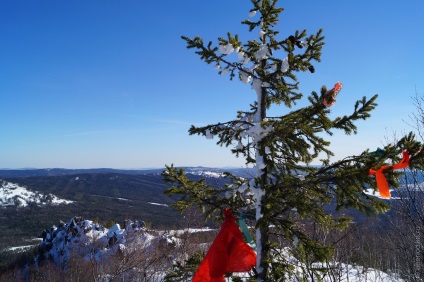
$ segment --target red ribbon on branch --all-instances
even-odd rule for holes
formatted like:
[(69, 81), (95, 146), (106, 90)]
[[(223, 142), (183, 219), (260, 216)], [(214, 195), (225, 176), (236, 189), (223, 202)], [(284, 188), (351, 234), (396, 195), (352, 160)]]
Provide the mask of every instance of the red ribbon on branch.
[(407, 151), (403, 151), (403, 157), (399, 163), (389, 166), (383, 166), (376, 170), (370, 169), (369, 171), (369, 175), (375, 175), (376, 179), (377, 187), (379, 191), (382, 198), (390, 198), (390, 194), (389, 187), (387, 180), (383, 172), (388, 169), (394, 169), (392, 170), (405, 168), (409, 166), (409, 163), (410, 157)]
[(328, 90), (324, 95), (322, 102), (325, 107), (330, 107), (334, 105), (336, 101), (335, 98), (336, 96), (340, 91), (342, 87), (342, 83), (338, 82), (337, 82), (332, 89)]
[(234, 218), (230, 209), (224, 209), (225, 220), (218, 234), (205, 257), (199, 267), (192, 281), (193, 282), (225, 282), (225, 273), (236, 272), (246, 272), (251, 270), (256, 264), (256, 253), (248, 244), (244, 242), (243, 236)]

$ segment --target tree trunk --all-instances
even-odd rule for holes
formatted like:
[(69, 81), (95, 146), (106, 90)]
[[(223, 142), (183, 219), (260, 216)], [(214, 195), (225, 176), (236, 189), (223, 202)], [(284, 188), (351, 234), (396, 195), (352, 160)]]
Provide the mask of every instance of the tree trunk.
[[(256, 237), (257, 253), (257, 261), (258, 281), (267, 281), (269, 266), (268, 260), (269, 252), (269, 225), (265, 222), (258, 227), (256, 231), (257, 239)], [(260, 205), (256, 207), (260, 210), (261, 217), (259, 219), (257, 210), (257, 220), (263, 220), (267, 221), (266, 218), (268, 217), (266, 208), (265, 207), (267, 203), (266, 186), (267, 186), (268, 176), (267, 167), (265, 167), (261, 176), (259, 189), (265, 190), (263, 195), (260, 199)], [(258, 108), (260, 120), (261, 123), (266, 117), (266, 92), (265, 88), (261, 87), (261, 94), (258, 98)], [(265, 149), (263, 145), (259, 145), (258, 150), (262, 159), (265, 155)]]

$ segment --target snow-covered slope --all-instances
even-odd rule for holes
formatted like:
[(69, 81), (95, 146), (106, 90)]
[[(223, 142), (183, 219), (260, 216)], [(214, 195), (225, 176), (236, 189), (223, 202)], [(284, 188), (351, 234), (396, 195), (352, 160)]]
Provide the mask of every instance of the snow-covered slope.
[(250, 178), (254, 175), (255, 169), (253, 168), (241, 167), (243, 168), (221, 168), (201, 167), (185, 167), (185, 172), (188, 174), (196, 175), (207, 178), (219, 178), (224, 177), (224, 172), (228, 172), (238, 176), (246, 178)]
[(186, 168), (185, 171), (188, 174), (196, 175), (208, 178), (219, 178), (224, 176), (223, 171), (224, 170), (211, 168), (197, 167), (189, 167), (191, 168)]
[(1, 180), (0, 181), (0, 207), (10, 206), (14, 205), (24, 207), (30, 203), (34, 203), (38, 205), (42, 205), (51, 204), (55, 205), (60, 204), (67, 204), (72, 203), (72, 201), (61, 199), (52, 194), (43, 194), (35, 191), (31, 191), (27, 189), (16, 184)]

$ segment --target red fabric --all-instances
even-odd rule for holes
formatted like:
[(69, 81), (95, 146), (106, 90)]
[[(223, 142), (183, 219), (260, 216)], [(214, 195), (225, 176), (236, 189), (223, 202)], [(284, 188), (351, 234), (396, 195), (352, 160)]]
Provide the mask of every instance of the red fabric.
[(407, 151), (404, 151), (403, 153), (403, 157), (401, 161), (398, 164), (392, 165), (393, 170), (394, 169), (400, 169), (408, 167), (410, 158), (409, 153), (408, 155)]
[(383, 171), (389, 168), (391, 168), (391, 166), (383, 166), (377, 170), (374, 170), (370, 169), (369, 171), (369, 175), (375, 175), (376, 179), (377, 187), (380, 193), (380, 196), (383, 198), (390, 198), (390, 195), (389, 186), (384, 174)]
[(370, 169), (369, 171), (369, 175), (375, 175), (376, 179), (377, 187), (379, 191), (382, 198), (390, 198), (390, 194), (389, 187), (388, 183), (384, 175), (384, 170), (389, 169), (400, 169), (408, 167), (410, 158), (409, 154), (405, 150), (403, 153), (403, 157), (399, 163), (391, 166), (383, 166), (378, 169), (379, 170), (374, 170)]
[(226, 209), (224, 213), (225, 215), (225, 220), (220, 231), (211, 246), (208, 252), (199, 267), (192, 281), (195, 282), (225, 282), (225, 273), (234, 272), (244, 272), (249, 271), (256, 265), (256, 253), (248, 244), (244, 242), (242, 234), (232, 214), (232, 210)]
[(342, 87), (342, 84), (339, 82), (337, 82), (332, 89), (328, 90), (324, 95), (323, 101), (322, 102), (325, 107), (330, 107), (334, 105), (336, 101), (335, 98), (336, 96), (340, 91)]

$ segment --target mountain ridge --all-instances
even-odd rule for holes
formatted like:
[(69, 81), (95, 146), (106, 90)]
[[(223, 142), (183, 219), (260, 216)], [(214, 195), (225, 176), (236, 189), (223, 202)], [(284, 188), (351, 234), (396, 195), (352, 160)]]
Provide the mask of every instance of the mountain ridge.
[[(68, 175), (86, 173), (113, 173), (132, 174), (136, 175), (141, 174), (154, 174), (161, 173), (165, 168), (140, 169), (125, 169), (103, 168), (79, 169), (53, 168), (31, 169), (0, 169), (0, 178), (15, 177), (49, 176)], [(185, 167), (181, 167), (188, 172), (197, 170), (210, 171), (218, 171), (223, 172), (225, 171), (234, 172), (237, 174), (243, 174), (242, 171), (249, 172), (253, 169), (251, 168), (242, 168), (230, 167), (220, 168), (197, 166), (189, 166)]]

